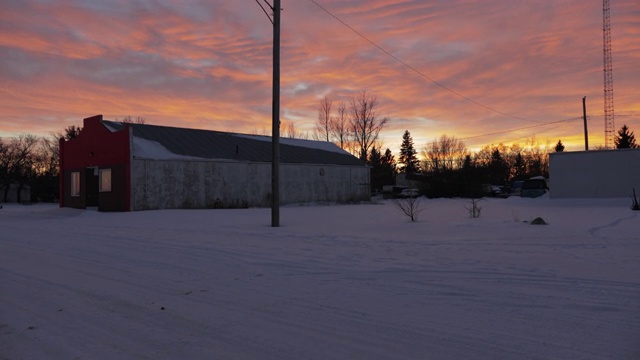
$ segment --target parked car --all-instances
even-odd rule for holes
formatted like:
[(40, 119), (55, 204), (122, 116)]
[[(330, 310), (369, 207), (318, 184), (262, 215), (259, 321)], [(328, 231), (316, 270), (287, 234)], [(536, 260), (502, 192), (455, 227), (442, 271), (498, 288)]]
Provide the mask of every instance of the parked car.
[(400, 198), (413, 198), (418, 197), (420, 196), (419, 191), (418, 189), (414, 188), (405, 188), (395, 197)]
[(507, 197), (507, 193), (505, 190), (504, 186), (500, 185), (484, 184), (482, 186), (484, 196), (499, 197)]
[(518, 180), (512, 182), (511, 187), (509, 194), (512, 196), (521, 196), (522, 184), (523, 186), (524, 181), (520, 180)]
[(535, 177), (525, 180), (522, 185), (521, 190), (521, 197), (526, 197), (533, 198), (541, 196), (545, 194), (549, 189), (546, 178), (539, 176), (541, 177)]

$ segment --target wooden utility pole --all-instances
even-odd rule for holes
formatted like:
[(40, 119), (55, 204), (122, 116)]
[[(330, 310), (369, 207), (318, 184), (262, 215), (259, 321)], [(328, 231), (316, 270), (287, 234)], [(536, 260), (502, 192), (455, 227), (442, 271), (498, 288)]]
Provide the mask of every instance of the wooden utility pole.
[(280, 204), (279, 191), (279, 137), (280, 115), (280, 36), (280, 24), (281, 0), (274, 0), (273, 9), (273, 89), (272, 112), (272, 222), (271, 220), (272, 227), (279, 227), (279, 208)]
[(588, 129), (587, 124), (586, 105), (586, 96), (584, 96), (582, 100), (583, 106), (583, 115), (584, 127), (585, 147), (585, 151), (587, 151), (589, 150), (588, 141)]

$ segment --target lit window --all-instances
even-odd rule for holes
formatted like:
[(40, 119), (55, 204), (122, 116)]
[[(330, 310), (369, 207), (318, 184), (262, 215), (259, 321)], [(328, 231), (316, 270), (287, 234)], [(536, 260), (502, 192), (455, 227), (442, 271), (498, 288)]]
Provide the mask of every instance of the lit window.
[(102, 192), (110, 192), (111, 190), (111, 169), (101, 169), (99, 172), (99, 191)]
[(74, 197), (79, 197), (80, 195), (80, 173), (78, 172), (72, 172), (71, 175), (71, 196)]

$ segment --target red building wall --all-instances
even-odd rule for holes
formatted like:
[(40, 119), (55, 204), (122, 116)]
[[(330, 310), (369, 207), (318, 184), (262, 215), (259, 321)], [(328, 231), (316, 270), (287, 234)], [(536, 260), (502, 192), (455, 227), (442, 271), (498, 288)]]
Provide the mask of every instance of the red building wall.
[[(60, 207), (86, 208), (88, 204), (88, 197), (96, 191), (91, 169), (112, 169), (112, 191), (98, 193), (98, 209), (104, 211), (130, 211), (130, 156), (131, 152), (130, 145), (129, 127), (113, 133), (102, 124), (102, 114), (84, 119), (82, 130), (76, 139), (60, 142)], [(71, 196), (71, 172), (80, 172), (80, 197)]]

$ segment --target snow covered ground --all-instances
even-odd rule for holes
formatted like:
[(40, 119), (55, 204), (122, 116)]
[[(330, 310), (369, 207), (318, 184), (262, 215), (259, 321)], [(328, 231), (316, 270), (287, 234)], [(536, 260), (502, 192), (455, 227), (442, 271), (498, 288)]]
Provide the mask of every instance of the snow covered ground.
[[(629, 210), (630, 199), (564, 200), (508, 198), (482, 200), (482, 217), (472, 220), (467, 213), (468, 201), (458, 199), (424, 200), (418, 223), (412, 223), (389, 202), (336, 206), (293, 206), (281, 208), (281, 228), (270, 228), (270, 209), (212, 210), (174, 210), (125, 213), (101, 213), (89, 210), (61, 209), (51, 205), (5, 205), (0, 212), (0, 359), (640, 359), (640, 213)], [(529, 225), (534, 217), (543, 217), (550, 225)]]

